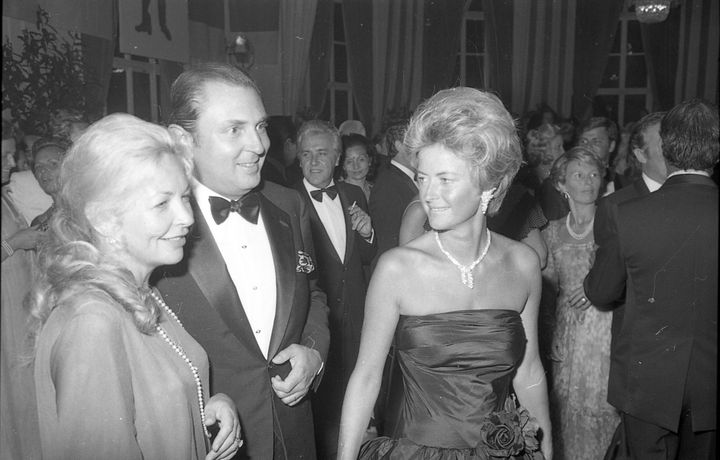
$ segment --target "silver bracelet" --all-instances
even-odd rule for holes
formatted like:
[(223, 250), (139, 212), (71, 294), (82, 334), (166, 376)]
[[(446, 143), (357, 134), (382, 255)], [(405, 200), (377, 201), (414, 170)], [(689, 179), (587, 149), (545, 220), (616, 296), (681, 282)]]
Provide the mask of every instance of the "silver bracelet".
[(14, 251), (12, 247), (6, 240), (2, 240), (0, 244), (1, 244), (2, 247), (6, 252), (8, 256), (9, 257), (13, 255), (14, 253)]

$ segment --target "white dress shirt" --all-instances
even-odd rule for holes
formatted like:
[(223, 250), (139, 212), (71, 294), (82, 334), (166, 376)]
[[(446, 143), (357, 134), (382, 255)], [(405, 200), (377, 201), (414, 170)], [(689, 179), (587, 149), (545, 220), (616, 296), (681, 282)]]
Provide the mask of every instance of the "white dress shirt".
[(230, 212), (226, 220), (218, 226), (213, 219), (209, 202), (209, 196), (221, 196), (194, 179), (193, 187), (194, 194), (201, 212), (223, 257), (225, 264), (236, 289), (258, 345), (263, 354), (267, 359), (270, 340), (275, 317), (277, 296), (275, 267), (270, 243), (261, 214), (256, 225), (247, 221), (236, 212)]
[[(316, 200), (311, 197), (311, 201), (341, 261), (344, 262), (344, 258), (346, 247), (346, 235), (345, 218), (338, 193), (333, 200), (325, 193), (322, 202)], [(307, 182), (307, 179), (303, 179), (304, 186), (308, 194), (312, 191), (320, 189)], [(326, 188), (335, 184), (332, 179)]]

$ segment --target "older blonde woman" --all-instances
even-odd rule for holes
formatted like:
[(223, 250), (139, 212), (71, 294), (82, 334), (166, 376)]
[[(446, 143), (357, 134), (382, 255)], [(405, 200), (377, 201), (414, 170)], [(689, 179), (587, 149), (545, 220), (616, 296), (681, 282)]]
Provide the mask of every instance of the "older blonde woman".
[[(79, 138), (65, 158), (60, 171), (56, 210), (50, 221), (46, 242), (39, 249), (39, 277), (31, 294), (32, 313), (36, 323), (35, 375), (42, 454), (44, 459), (201, 459), (228, 459), (235, 455), (241, 442), (238, 417), (233, 402), (225, 394), (208, 395), (208, 361), (204, 350), (185, 330), (158, 292), (149, 286), (150, 273), (158, 266), (181, 261), (186, 234), (194, 221), (189, 202), (190, 162), (180, 151), (166, 129), (125, 114), (113, 114), (99, 121)], [(215, 437), (210, 439), (207, 427), (216, 424), (220, 427)]]

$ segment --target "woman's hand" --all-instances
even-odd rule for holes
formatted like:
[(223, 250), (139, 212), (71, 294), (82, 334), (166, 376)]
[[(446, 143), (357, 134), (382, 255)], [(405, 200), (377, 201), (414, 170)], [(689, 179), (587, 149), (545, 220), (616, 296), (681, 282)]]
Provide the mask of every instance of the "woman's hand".
[(581, 285), (570, 292), (568, 298), (568, 303), (572, 308), (576, 308), (581, 310), (585, 310), (589, 308), (592, 304), (586, 296), (584, 291), (584, 287)]
[(225, 460), (233, 458), (243, 443), (241, 436), (241, 430), (238, 415), (234, 402), (226, 395), (222, 393), (218, 393), (210, 398), (205, 407), (205, 423), (207, 427), (217, 423), (220, 429), (215, 438), (212, 445), (212, 450), (206, 455), (206, 460)]

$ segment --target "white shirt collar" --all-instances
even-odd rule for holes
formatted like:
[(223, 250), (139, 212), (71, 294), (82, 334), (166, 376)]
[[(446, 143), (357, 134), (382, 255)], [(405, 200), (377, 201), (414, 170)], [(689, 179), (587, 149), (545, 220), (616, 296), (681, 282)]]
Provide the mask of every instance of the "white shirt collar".
[(650, 192), (653, 192), (659, 189), (662, 185), (663, 184), (651, 178), (645, 173), (643, 171), (642, 176), (642, 178)]
[(700, 170), (689, 169), (685, 170), (678, 170), (669, 174), (668, 178), (676, 175), (685, 174), (690, 174), (701, 175), (706, 177), (710, 177), (710, 173), (706, 172), (708, 171)]
[(414, 181), (415, 173), (415, 172), (406, 166), (393, 159), (392, 158), (391, 163), (407, 175), (410, 179)]

